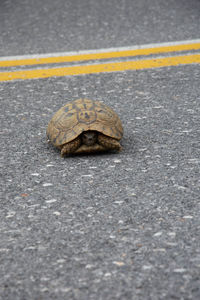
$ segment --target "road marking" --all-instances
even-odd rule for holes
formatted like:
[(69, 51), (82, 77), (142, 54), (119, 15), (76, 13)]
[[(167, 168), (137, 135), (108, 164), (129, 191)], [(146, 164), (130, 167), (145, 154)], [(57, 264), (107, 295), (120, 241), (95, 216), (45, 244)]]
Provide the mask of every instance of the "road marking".
[[(155, 44), (143, 45), (131, 47), (112, 48), (106, 49), (92, 50), (75, 52), (55, 53), (32, 55), (5, 57), (0, 57), (0, 67), (9, 68), (12, 70), (0, 72), (0, 81), (20, 80), (44, 78), (56, 76), (70, 76), (84, 74), (89, 74), (107, 72), (116, 72), (128, 70), (138, 70), (142, 69), (163, 67), (170, 66), (176, 66), (186, 64), (200, 64), (199, 58), (200, 54), (196, 52), (200, 49), (200, 39), (195, 40), (174, 42)], [(12, 67), (20, 66), (27, 66), (32, 64), (32, 69), (17, 70), (13, 70)], [(66, 65), (69, 62), (78, 62), (82, 65)], [(61, 67), (53, 67), (51, 66), (56, 63), (60, 63)], [(162, 58), (157, 56), (162, 53), (167, 53)], [(137, 60), (130, 60), (130, 57), (137, 57)], [(39, 66), (47, 63), (47, 66), (38, 68)], [(147, 59), (147, 55), (153, 55), (153, 57)], [(107, 62), (101, 62), (102, 59), (107, 59)], [(129, 61), (123, 61), (128, 59), (129, 57)], [(96, 63), (98, 59), (100, 63)], [(112, 59), (118, 59), (115, 61)], [(37, 68), (33, 67), (35, 65)]]
[(23, 79), (23, 80), (28, 79), (34, 79), (51, 77), (56, 76), (68, 76), (86, 74), (90, 74), (108, 72), (116, 72), (128, 70), (138, 70), (152, 68), (158, 68), (162, 67), (183, 65), (190, 64), (200, 64), (200, 54), (195, 54), (191, 55), (175, 56), (170, 57), (147, 59), (130, 61), (116, 62), (99, 64), (79, 65), (80, 66), (61, 67), (57, 68), (25, 70), (9, 72), (0, 72), (0, 81), (5, 81)]
[(140, 46), (128, 47), (114, 48), (95, 50), (74, 52), (56, 53), (45, 54), (24, 56), (4, 57), (0, 57), (0, 67), (7, 67), (31, 65), (37, 65), (58, 63), (71, 62), (83, 61), (96, 60), (116, 58), (123, 57), (130, 57), (146, 55), (185, 51), (198, 50), (200, 49), (200, 39), (195, 40), (169, 43), (163, 43), (146, 45)]

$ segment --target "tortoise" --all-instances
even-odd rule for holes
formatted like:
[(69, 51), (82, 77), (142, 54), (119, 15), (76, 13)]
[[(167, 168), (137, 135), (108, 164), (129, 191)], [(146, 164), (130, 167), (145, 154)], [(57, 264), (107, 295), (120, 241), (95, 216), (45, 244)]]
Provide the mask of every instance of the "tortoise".
[(53, 145), (61, 150), (61, 156), (69, 155), (73, 154), (90, 153), (106, 151), (121, 151), (122, 148), (119, 142), (123, 135), (123, 130), (121, 121), (117, 114), (109, 107), (103, 103), (98, 101), (94, 101), (89, 99), (82, 98), (69, 102), (57, 111), (49, 122), (47, 129), (47, 138)]

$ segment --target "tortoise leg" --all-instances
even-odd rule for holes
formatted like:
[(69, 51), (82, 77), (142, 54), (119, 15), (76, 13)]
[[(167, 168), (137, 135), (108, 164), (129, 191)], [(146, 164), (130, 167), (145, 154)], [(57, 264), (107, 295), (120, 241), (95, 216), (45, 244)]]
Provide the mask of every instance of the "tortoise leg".
[(99, 134), (98, 136), (98, 140), (99, 144), (103, 146), (105, 149), (106, 150), (112, 150), (121, 151), (122, 149), (122, 148), (119, 142), (115, 139), (111, 137), (106, 136), (102, 134)]
[(63, 146), (61, 150), (61, 156), (64, 157), (65, 155), (69, 155), (75, 153), (76, 150), (80, 147), (81, 141), (80, 137), (77, 137), (76, 139), (64, 145)]

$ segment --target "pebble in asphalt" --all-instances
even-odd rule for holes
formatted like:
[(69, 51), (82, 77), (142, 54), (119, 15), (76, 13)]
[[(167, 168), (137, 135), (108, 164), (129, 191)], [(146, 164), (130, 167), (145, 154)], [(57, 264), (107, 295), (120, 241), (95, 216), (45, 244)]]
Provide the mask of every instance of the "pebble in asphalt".
[[(176, 299), (200, 299), (200, 255), (199, 238), (200, 234), (199, 167), (200, 158), (199, 103), (199, 81), (200, 75), (198, 66), (183, 66), (134, 72), (128, 72), (15, 82), (1, 83), (2, 126), (1, 130), (2, 190), (0, 227), (1, 231), (0, 246), (1, 259), (0, 278), (0, 299)], [(84, 96), (90, 98), (103, 101), (114, 108), (122, 120), (125, 131), (123, 142), (124, 150), (118, 154), (109, 154), (61, 158), (58, 150), (45, 142), (45, 132), (47, 124), (55, 111), (68, 101)]]

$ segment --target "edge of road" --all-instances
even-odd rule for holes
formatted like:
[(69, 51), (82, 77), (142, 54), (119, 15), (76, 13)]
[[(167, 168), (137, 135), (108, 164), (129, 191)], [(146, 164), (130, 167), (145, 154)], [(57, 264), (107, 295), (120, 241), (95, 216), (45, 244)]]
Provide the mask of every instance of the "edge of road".
[(178, 46), (183, 45), (190, 45), (193, 47), (197, 44), (199, 50), (200, 48), (200, 39), (191, 39), (193, 40), (188, 40), (169, 42), (157, 43), (153, 43), (141, 45), (137, 45), (124, 47), (120, 47), (104, 48), (100, 49), (84, 50), (77, 51), (63, 52), (50, 53), (38, 54), (31, 54), (12, 56), (4, 56), (0, 57), (0, 61), (17, 60), (29, 59), (47, 58), (52, 57), (67, 56), (71, 56), (83, 54), (105, 53), (110, 52), (117, 52), (130, 50), (149, 49), (155, 48), (170, 47)]

